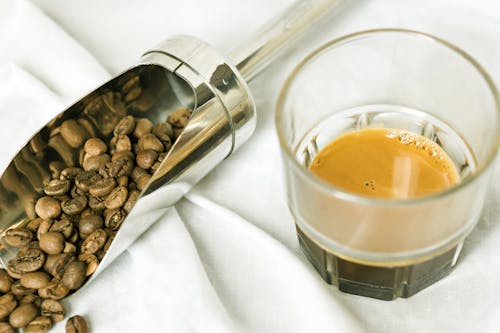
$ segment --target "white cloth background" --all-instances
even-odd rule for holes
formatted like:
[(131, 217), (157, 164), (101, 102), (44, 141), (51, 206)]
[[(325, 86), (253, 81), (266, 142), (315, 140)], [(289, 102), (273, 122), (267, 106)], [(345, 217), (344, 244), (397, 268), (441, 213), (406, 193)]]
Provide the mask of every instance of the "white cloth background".
[[(500, 84), (500, 5), (494, 1), (420, 1), (400, 0), (354, 1), (346, 10), (323, 23), (250, 84), (257, 103), (259, 120), (256, 132), (250, 141), (209, 175), (182, 201), (93, 282), (66, 301), (70, 314), (82, 314), (88, 316), (93, 332), (304, 332), (472, 332), (499, 332), (500, 321), (500, 257), (497, 252), (500, 239), (500, 182), (495, 181), (483, 217), (467, 242), (459, 266), (450, 276), (411, 298), (387, 302), (344, 294), (323, 283), (302, 254), (297, 244), (292, 218), (287, 211), (281, 175), (281, 163), (273, 122), (273, 110), (277, 93), (290, 70), (305, 54), (329, 39), (356, 30), (386, 26), (413, 28), (436, 34), (463, 47), (476, 57)], [(251, 1), (207, 0), (161, 1), (35, 0), (33, 4), (16, 0), (0, 0), (0, 168), (4, 168), (10, 158), (31, 133), (71, 102), (138, 59), (141, 53), (167, 36), (180, 33), (197, 35), (224, 51), (231, 48), (292, 1)], [(61, 324), (53, 331), (64, 332)], [(34, 7), (41, 7), (47, 16)]]

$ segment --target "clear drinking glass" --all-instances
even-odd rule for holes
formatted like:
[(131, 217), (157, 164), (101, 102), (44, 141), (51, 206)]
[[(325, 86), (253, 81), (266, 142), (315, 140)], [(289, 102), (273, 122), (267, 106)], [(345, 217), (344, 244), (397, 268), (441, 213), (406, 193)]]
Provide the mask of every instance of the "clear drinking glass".
[[(336, 284), (342, 291), (386, 300), (410, 296), (435, 282), (449, 273), (455, 264), (465, 238), (479, 220), (499, 143), (499, 107), (497, 91), (489, 75), (470, 55), (442, 39), (420, 32), (397, 29), (379, 29), (355, 33), (332, 41), (311, 53), (295, 68), (282, 89), (277, 106), (276, 125), (283, 157), (289, 207), (294, 217), (301, 247), (326, 282)], [(344, 191), (323, 181), (308, 170), (308, 165), (321, 148), (343, 133), (367, 127), (381, 127), (405, 129), (424, 136), (438, 143), (454, 162), (461, 177), (461, 182), (439, 193), (413, 199), (382, 199), (365, 197)]]

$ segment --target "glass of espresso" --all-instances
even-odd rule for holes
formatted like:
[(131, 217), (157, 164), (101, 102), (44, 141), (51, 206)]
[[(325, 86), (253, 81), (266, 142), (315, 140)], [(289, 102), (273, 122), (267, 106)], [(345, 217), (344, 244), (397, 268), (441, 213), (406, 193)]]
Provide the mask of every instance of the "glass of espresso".
[(497, 90), (487, 72), (467, 53), (442, 39), (420, 32), (397, 29), (380, 29), (355, 33), (330, 42), (311, 53), (296, 67), (284, 85), (277, 104), (276, 125), (283, 157), (289, 208), (294, 218), (301, 248), (325, 281), (337, 285), (341, 291), (386, 300), (412, 295), (447, 275), (456, 264), (464, 240), (479, 219), (487, 191), (500, 138)]

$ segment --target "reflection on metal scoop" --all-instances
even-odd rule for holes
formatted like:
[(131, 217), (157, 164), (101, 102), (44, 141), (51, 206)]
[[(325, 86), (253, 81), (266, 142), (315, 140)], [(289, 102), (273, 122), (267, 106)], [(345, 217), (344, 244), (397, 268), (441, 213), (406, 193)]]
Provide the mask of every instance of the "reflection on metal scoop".
[[(343, 2), (339, 0), (303, 0), (296, 3), (262, 29), (252, 41), (230, 53), (230, 57), (236, 63), (235, 67), (209, 45), (193, 37), (181, 36), (168, 39), (143, 56), (140, 63), (109, 81), (77, 102), (52, 120), (37, 133), (33, 137), (14, 158), (0, 178), (0, 232), (2, 237), (8, 229), (25, 225), (36, 216), (34, 206), (37, 199), (44, 195), (43, 187), (51, 179), (54, 169), (78, 165), (82, 151), (82, 142), (68, 143), (61, 133), (61, 123), (73, 119), (89, 136), (109, 140), (118, 121), (127, 115), (149, 118), (155, 123), (165, 120), (172, 111), (182, 108), (193, 110), (189, 123), (180, 134), (121, 226), (94, 275), (101, 271), (157, 220), (204, 176), (250, 137), (255, 127), (255, 106), (245, 79), (251, 79), (270, 61), (278, 51), (313, 22)], [(5, 267), (9, 260), (15, 257), (17, 249), (9, 246), (2, 238), (0, 260)]]

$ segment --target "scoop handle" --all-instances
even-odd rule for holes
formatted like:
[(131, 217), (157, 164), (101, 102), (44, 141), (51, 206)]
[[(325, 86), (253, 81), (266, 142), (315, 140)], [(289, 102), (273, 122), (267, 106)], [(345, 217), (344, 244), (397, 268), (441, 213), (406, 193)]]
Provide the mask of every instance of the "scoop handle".
[(299, 36), (321, 18), (335, 10), (348, 0), (299, 0), (270, 21), (245, 42), (231, 50), (228, 55), (233, 64), (235, 64), (239, 71), (246, 81), (250, 81), (254, 77), (279, 54), (279, 52), (289, 45), (291, 41)]

